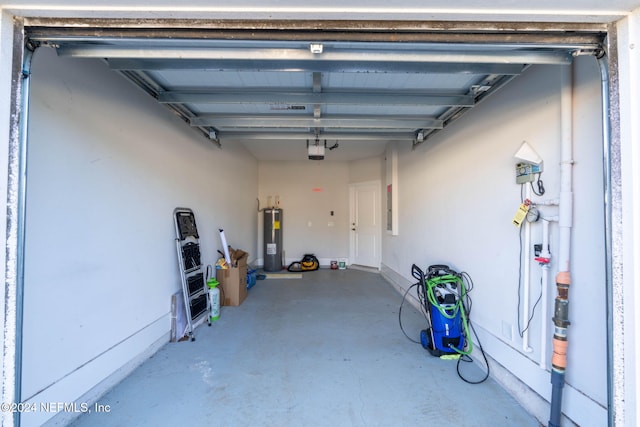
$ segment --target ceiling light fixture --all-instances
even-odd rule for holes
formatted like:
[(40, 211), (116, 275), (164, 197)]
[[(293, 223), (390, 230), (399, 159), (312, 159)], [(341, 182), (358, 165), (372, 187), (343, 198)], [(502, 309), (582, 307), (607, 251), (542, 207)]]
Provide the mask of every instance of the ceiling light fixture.
[(323, 44), (319, 43), (311, 43), (310, 45), (310, 49), (311, 53), (316, 54), (321, 54), (323, 51)]

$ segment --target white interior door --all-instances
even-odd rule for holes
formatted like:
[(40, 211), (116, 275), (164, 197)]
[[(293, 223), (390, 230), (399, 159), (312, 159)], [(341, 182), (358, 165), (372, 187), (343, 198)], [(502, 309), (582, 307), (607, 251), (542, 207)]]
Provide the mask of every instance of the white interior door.
[(350, 262), (354, 264), (378, 268), (380, 267), (381, 225), (380, 200), (380, 181), (373, 181), (371, 182), (359, 183), (350, 185)]

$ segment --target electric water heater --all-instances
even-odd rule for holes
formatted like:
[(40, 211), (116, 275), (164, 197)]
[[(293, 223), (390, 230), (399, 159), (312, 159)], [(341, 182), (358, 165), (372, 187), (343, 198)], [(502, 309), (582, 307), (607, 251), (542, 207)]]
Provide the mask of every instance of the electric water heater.
[(263, 210), (264, 220), (264, 265), (263, 269), (270, 272), (281, 271), (283, 267), (282, 258), (282, 218), (283, 214), (282, 209), (276, 208), (268, 208)]

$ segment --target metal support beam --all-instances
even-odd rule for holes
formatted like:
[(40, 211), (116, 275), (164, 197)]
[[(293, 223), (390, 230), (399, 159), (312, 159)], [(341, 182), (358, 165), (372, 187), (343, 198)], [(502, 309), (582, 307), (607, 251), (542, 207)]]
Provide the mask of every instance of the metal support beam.
[[(322, 76), (320, 72), (314, 72), (313, 75), (313, 92), (315, 93), (319, 93), (322, 91), (322, 87), (321, 82)], [(321, 114), (321, 105), (319, 104), (314, 104), (313, 113), (314, 111), (314, 118), (320, 118)]]
[(352, 48), (335, 48), (319, 53), (313, 53), (307, 48), (290, 48), (286, 47), (270, 48), (224, 47), (209, 46), (201, 47), (191, 44), (175, 47), (166, 45), (145, 47), (144, 41), (137, 41), (137, 46), (133, 47), (127, 44), (89, 45), (90, 46), (69, 44), (58, 48), (58, 54), (62, 56), (125, 59), (147, 59), (230, 61), (257, 61), (262, 62), (293, 61), (299, 63), (311, 62), (356, 63), (460, 63), (485, 64), (489, 63), (512, 64), (571, 64), (572, 56), (564, 50), (498, 49), (489, 49), (470, 46), (452, 46), (449, 50), (438, 46), (423, 46), (417, 45), (415, 49), (390, 49), (387, 45), (373, 46), (357, 45)]
[(240, 89), (236, 91), (228, 89), (224, 91), (170, 91), (158, 93), (158, 101), (162, 103), (177, 104), (186, 103), (209, 104), (286, 104), (301, 105), (310, 104), (357, 105), (396, 105), (419, 106), (474, 106), (474, 97), (466, 95), (445, 95), (421, 94), (414, 91), (410, 93), (402, 93), (348, 92), (330, 92), (315, 93), (278, 90), (279, 91), (259, 91), (249, 92)]
[[(174, 70), (204, 70), (227, 71), (255, 70), (266, 71), (311, 72), (360, 72), (431, 73), (454, 74), (494, 74), (517, 75), (523, 71), (524, 63), (474, 63), (452, 62), (409, 62), (339, 61), (317, 60), (302, 61), (284, 59), (280, 60), (255, 60), (251, 59), (235, 60), (184, 59), (176, 58), (148, 59), (125, 59), (113, 58), (108, 60), (109, 67), (114, 70), (146, 70), (151, 71)], [(501, 61), (497, 57), (492, 61)]]
[[(413, 141), (415, 136), (413, 132), (371, 132), (362, 131), (358, 132), (319, 132), (318, 139), (337, 140), (343, 141), (347, 140), (370, 141), (396, 141), (400, 140)], [(283, 140), (302, 140), (311, 139), (316, 137), (313, 131), (303, 132), (299, 131), (291, 132), (272, 132), (222, 131), (217, 136), (223, 141), (234, 140), (272, 140), (276, 141)]]
[(126, 19), (108, 20), (104, 19), (31, 17), (26, 19), (26, 24), (31, 27), (29, 36), (40, 40), (67, 41), (71, 39), (98, 37), (106, 40), (142, 37), (160, 39), (201, 39), (236, 40), (241, 39), (261, 41), (286, 40), (314, 41), (325, 42), (330, 34), (330, 40), (356, 42), (407, 42), (444, 44), (455, 42), (487, 45), (498, 44), (523, 45), (531, 47), (544, 46), (555, 46), (580, 49), (598, 48), (607, 31), (607, 24), (596, 23), (540, 22), (445, 21), (437, 20), (328, 20), (238, 19), (164, 19), (156, 17), (152, 19)]
[(292, 115), (202, 115), (191, 119), (191, 126), (214, 126), (220, 129), (237, 127), (242, 128), (292, 128), (329, 127), (352, 128), (368, 128), (383, 129), (387, 128), (400, 129), (404, 128), (412, 130), (419, 128), (430, 128), (439, 129), (443, 128), (443, 122), (434, 118), (411, 116), (343, 116), (335, 117), (327, 116), (320, 118), (299, 115)]

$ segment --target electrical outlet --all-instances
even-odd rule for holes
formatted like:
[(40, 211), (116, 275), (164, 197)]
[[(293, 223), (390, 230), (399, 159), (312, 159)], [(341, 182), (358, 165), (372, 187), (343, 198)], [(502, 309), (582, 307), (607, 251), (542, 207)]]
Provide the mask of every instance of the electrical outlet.
[(539, 257), (541, 253), (542, 249), (542, 244), (534, 244), (534, 255), (537, 257)]

